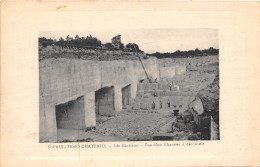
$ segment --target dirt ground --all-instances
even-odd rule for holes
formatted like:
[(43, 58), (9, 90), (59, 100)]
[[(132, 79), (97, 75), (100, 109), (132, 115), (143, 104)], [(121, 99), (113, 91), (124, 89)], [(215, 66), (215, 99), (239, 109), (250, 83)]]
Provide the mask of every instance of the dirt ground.
[(91, 130), (87, 132), (82, 130), (78, 130), (58, 129), (58, 141), (67, 141), (65, 140), (74, 141), (81, 140), (85, 139), (85, 140), (101, 142), (104, 141), (125, 141), (132, 137), (141, 136), (150, 136), (154, 134), (158, 133), (157, 128), (163, 123), (170, 119), (172, 119), (171, 112), (165, 110), (160, 112), (152, 111), (135, 112), (131, 111), (121, 111), (120, 114), (115, 117), (97, 116), (97, 122), (96, 129)]
[(159, 126), (162, 123), (166, 121), (171, 118), (171, 114), (168, 112), (166, 110), (164, 114), (153, 111), (140, 111), (136, 112), (130, 111), (122, 111), (118, 116), (103, 122), (101, 121), (98, 122), (95, 132), (101, 134), (111, 136), (127, 137), (142, 136), (151, 135), (155, 133), (155, 128)]

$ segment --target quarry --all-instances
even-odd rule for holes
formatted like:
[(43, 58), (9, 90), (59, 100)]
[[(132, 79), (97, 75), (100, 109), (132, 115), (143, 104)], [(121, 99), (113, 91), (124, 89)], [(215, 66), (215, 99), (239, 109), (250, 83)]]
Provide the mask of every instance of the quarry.
[[(172, 58), (158, 59), (155, 57), (146, 57), (144, 53), (129, 53), (121, 51), (112, 51), (88, 50), (87, 55), (75, 56), (71, 55), (67, 56), (61, 56), (57, 53), (53, 56), (47, 56), (53, 54), (46, 51), (39, 54), (44, 54), (39, 61), (39, 84), (40, 88), (39, 125), (39, 142), (93, 142), (116, 141), (141, 141), (164, 140), (215, 140), (219, 139), (218, 111), (218, 93), (219, 89), (218, 66), (218, 55), (192, 58)], [(109, 60), (99, 59), (105, 55), (113, 55), (114, 52), (122, 57)], [(89, 54), (94, 58), (84, 58)], [(67, 52), (60, 48), (61, 51)]]

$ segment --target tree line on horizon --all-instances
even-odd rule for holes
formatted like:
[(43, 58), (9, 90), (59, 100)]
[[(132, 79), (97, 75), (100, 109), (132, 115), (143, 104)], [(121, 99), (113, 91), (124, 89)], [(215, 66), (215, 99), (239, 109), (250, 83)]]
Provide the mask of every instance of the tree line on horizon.
[(117, 50), (120, 50), (132, 52), (143, 52), (136, 43), (129, 43), (126, 45), (124, 45), (121, 41), (121, 35), (118, 35), (112, 38), (113, 39), (119, 38), (120, 39), (115, 42), (108, 42), (104, 44), (97, 38), (90, 35), (85, 37), (81, 37), (78, 35), (77, 34), (74, 38), (68, 35), (67, 34), (66, 38), (59, 38), (59, 40), (48, 38), (50, 39), (43, 37), (39, 37), (39, 45), (42, 45), (40, 46), (45, 47), (53, 45), (63, 46), (84, 48), (95, 49)]
[[(115, 50), (120, 50), (128, 52), (139, 52), (143, 53), (143, 52), (136, 43), (129, 43), (125, 46), (121, 41), (121, 35), (118, 35), (112, 38), (112, 41), (104, 44), (97, 38), (90, 35), (85, 37), (81, 37), (77, 34), (74, 38), (68, 35), (67, 34), (66, 38), (59, 38), (59, 40), (48, 38), (50, 39), (43, 37), (39, 37), (39, 46), (44, 47), (50, 46), (52, 45), (56, 45), (64, 47), (70, 47), (94, 49)], [(169, 52), (163, 53), (157, 52), (149, 54), (145, 54), (148, 56), (151, 56), (159, 58), (174, 58), (191, 57), (195, 57), (211, 55), (218, 55), (220, 50), (215, 48), (211, 47), (210, 48), (202, 50), (201, 50), (197, 48), (194, 50), (182, 51), (178, 50), (174, 52), (170, 53)]]
[(201, 50), (197, 48), (194, 50), (182, 51), (178, 50), (174, 52), (170, 53), (169, 52), (163, 53), (157, 52), (150, 54), (146, 54), (149, 56), (153, 56), (159, 58), (157, 59), (164, 58), (175, 58), (192, 57), (198, 57), (212, 55), (219, 55), (219, 49), (218, 49), (211, 47), (210, 48), (202, 50)]

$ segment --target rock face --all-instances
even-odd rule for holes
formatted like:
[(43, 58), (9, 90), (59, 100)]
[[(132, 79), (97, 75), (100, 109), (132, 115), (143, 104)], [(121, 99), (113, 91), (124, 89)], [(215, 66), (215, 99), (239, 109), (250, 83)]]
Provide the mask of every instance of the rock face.
[[(115, 112), (119, 112), (122, 108), (122, 90), (125, 86), (130, 85), (129, 95), (134, 99), (137, 91), (137, 83), (141, 80), (145, 79), (146, 75), (139, 60), (98, 61), (89, 61), (76, 59), (56, 58), (58, 59), (50, 58), (48, 59), (40, 60), (39, 66), (40, 74), (39, 82), (40, 88), (40, 95), (39, 99), (40, 101), (40, 142), (57, 142), (57, 122), (56, 118), (57, 116), (57, 105), (64, 104), (68, 102), (77, 100), (81, 98), (82, 103), (76, 101), (75, 104), (83, 104), (76, 107), (81, 109), (86, 113), (80, 114), (83, 118), (82, 122), (85, 122), (85, 127), (91, 127), (96, 125), (95, 116), (95, 92), (102, 88), (112, 87), (115, 93), (111, 94), (113, 101), (106, 100), (111, 104)], [(159, 68), (156, 58), (150, 58), (142, 61), (149, 76), (155, 78), (159, 78)], [(72, 125), (76, 121), (70, 121)], [(65, 116), (64, 118), (69, 118)], [(74, 126), (79, 126), (78, 124)]]
[(199, 115), (200, 115), (204, 113), (204, 109), (201, 99), (198, 97), (196, 97), (194, 101), (193, 101), (191, 106), (195, 112), (196, 111), (198, 114)]
[(219, 74), (217, 74), (213, 82), (207, 88), (200, 91), (197, 96), (201, 101), (203, 106), (204, 112), (209, 114), (211, 117), (211, 126), (210, 124), (211, 129), (211, 133), (210, 135), (212, 140), (216, 140), (220, 139), (219, 132)]
[(160, 70), (160, 77), (163, 78), (173, 78), (175, 75), (175, 67), (161, 67)]
[(185, 73), (186, 71), (186, 66), (184, 65), (178, 64), (173, 65), (175, 66), (175, 71), (176, 75), (181, 75)]
[[(191, 127), (195, 127), (195, 129), (193, 129), (192, 134), (189, 134), (188, 139), (191, 140), (219, 140), (219, 86), (219, 75), (218, 73), (215, 77), (214, 81), (208, 86), (204, 89), (200, 90), (193, 101), (189, 104), (188, 108), (182, 113), (182, 119), (181, 119), (184, 123), (186, 128), (187, 126), (188, 128), (188, 123), (192, 122), (196, 124)], [(191, 120), (187, 120), (185, 117), (189, 114), (193, 114)]]
[(215, 122), (218, 124), (219, 120), (219, 74), (217, 74), (212, 84), (211, 84), (205, 89), (201, 90), (198, 94), (198, 96), (201, 100), (205, 111), (210, 113), (210, 114)]
[[(115, 85), (124, 85), (135, 82), (142, 79), (146, 79), (146, 76), (139, 61), (119, 60), (121, 61), (88, 61), (73, 59), (67, 59), (62, 58), (58, 59), (47, 59), (40, 61), (40, 100), (43, 100), (42, 103), (52, 104), (56, 105), (57, 104), (65, 103), (71, 100), (74, 100), (78, 97), (90, 92), (95, 91), (101, 88), (105, 87), (109, 87)], [(153, 76), (153, 78), (159, 78), (159, 73), (158, 66), (156, 58), (151, 58), (143, 61), (144, 65), (149, 76)]]

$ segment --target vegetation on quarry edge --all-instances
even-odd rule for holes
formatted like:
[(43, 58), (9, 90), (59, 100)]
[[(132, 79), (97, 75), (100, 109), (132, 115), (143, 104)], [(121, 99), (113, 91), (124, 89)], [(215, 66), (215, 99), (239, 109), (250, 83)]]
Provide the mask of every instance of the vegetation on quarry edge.
[(198, 57), (212, 55), (219, 55), (219, 50), (212, 47), (208, 49), (200, 50), (197, 48), (194, 50), (182, 51), (178, 50), (172, 53), (162, 53), (158, 52), (150, 54), (146, 54), (141, 50), (137, 44), (133, 43), (129, 43), (125, 46), (121, 41), (121, 35), (117, 35), (111, 39), (111, 44), (110, 42), (103, 44), (98, 38), (90, 36), (84, 37), (79, 37), (77, 34), (74, 39), (68, 35), (65, 39), (61, 38), (58, 40), (52, 39), (48, 39), (44, 37), (40, 37), (38, 40), (39, 44), (39, 61), (49, 58), (67, 58), (72, 59), (95, 60), (100, 61), (123, 60), (138, 60), (138, 57), (146, 59), (150, 56), (158, 58), (175, 58)]

